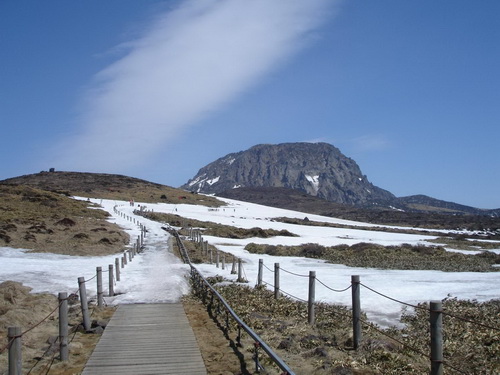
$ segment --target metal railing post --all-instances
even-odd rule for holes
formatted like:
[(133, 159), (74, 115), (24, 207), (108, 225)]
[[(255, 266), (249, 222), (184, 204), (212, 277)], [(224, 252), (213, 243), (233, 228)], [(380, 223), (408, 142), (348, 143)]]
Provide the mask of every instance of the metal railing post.
[(98, 267), (96, 268), (97, 278), (97, 297), (98, 307), (102, 307), (103, 305), (103, 293), (102, 274), (102, 267)]
[(69, 357), (68, 336), (68, 307), (67, 292), (61, 292), (58, 294), (59, 308), (59, 338), (60, 360), (63, 361), (67, 361)]
[(257, 286), (261, 286), (262, 285), (263, 267), (263, 259), (259, 259), (258, 268), (258, 273)]
[(309, 283), (308, 304), (308, 324), (313, 325), (315, 321), (315, 288), (316, 272), (314, 271), (310, 271), (309, 274)]
[(115, 258), (115, 267), (116, 277), (116, 281), (120, 281), (120, 265), (119, 258)]
[(443, 375), (443, 344), (442, 321), (442, 301), (430, 301), (430, 324), (431, 346), (431, 370), (430, 375)]
[(274, 263), (274, 298), (277, 299), (280, 297), (280, 287), (279, 269), (280, 271), (279, 263)]
[(91, 327), (89, 313), (88, 308), (88, 304), (86, 292), (86, 288), (85, 281), (84, 277), (79, 277), (78, 279), (79, 287), (79, 291), (80, 297), (81, 307), (83, 318), (83, 323), (84, 329), (85, 331), (89, 331)]
[(9, 351), (8, 355), (9, 367), (9, 375), (22, 375), (22, 362), (21, 339), (22, 329), (18, 325), (13, 327), (8, 327), (8, 342), (10, 342), (9, 347), (8, 345)]
[(352, 303), (352, 309), (353, 331), (353, 345), (354, 349), (358, 349), (361, 338), (362, 333), (361, 332), (361, 323), (360, 316), (361, 318), (360, 293), (360, 279), (359, 275), (351, 275)]
[(113, 266), (111, 263), (108, 267), (109, 271), (109, 294), (107, 294), (111, 297), (114, 296), (114, 283), (113, 270)]

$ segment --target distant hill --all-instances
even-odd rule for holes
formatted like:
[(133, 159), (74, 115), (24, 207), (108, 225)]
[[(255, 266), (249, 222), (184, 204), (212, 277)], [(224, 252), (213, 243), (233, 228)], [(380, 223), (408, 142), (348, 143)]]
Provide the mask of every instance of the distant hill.
[(343, 219), (377, 224), (419, 227), (438, 229), (464, 229), (481, 231), (489, 229), (492, 233), (500, 230), (500, 216), (465, 214), (457, 214), (443, 213), (426, 205), (427, 210), (412, 210), (404, 211), (400, 209), (377, 206), (366, 208), (332, 202), (316, 197), (311, 196), (300, 191), (286, 188), (260, 187), (244, 187), (246, 188), (231, 189), (217, 195), (222, 197), (259, 204), (304, 212), (304, 218), (309, 214), (315, 214)]
[[(418, 226), (432, 228), (465, 228), (481, 230), (485, 228), (500, 228), (500, 218), (484, 215), (465, 214), (467, 207), (422, 196), (395, 198), (392, 203), (397, 206), (388, 207), (374, 203), (369, 208), (333, 202), (311, 195), (299, 190), (280, 187), (242, 187), (237, 189), (230, 189), (218, 194), (223, 197), (304, 212), (304, 217), (309, 213), (379, 224)], [(0, 181), (0, 185), (16, 185), (27, 186), (63, 195), (122, 200), (128, 201), (132, 199), (139, 202), (154, 202), (199, 204), (209, 206), (220, 206), (224, 204), (215, 197), (195, 193), (127, 176), (112, 174), (72, 172), (41, 172), (33, 174), (16, 177)]]
[(112, 174), (75, 172), (59, 172), (43, 172), (11, 178), (0, 181), (0, 184), (23, 185), (70, 196), (80, 196), (85, 197), (123, 200), (127, 201), (132, 200), (143, 202), (154, 202), (200, 204), (210, 206), (219, 206), (223, 204), (215, 198), (191, 193), (183, 190), (127, 176)]
[[(263, 192), (262, 188), (281, 188), (297, 190), (309, 196), (340, 204), (345, 204), (359, 208), (370, 208), (378, 211), (387, 209), (396, 211), (461, 215), (475, 215), (500, 217), (500, 210), (485, 210), (436, 199), (424, 195), (420, 195), (398, 198), (388, 191), (373, 185), (361, 171), (356, 162), (342, 154), (336, 147), (325, 143), (286, 143), (274, 145), (265, 144), (252, 147), (248, 150), (229, 154), (201, 168), (198, 173), (180, 188), (201, 193), (241, 197), (247, 195), (250, 188), (261, 188), (257, 191)], [(274, 190), (273, 195), (280, 194), (280, 190)], [(262, 196), (263, 201), (268, 201), (269, 197)], [(244, 188), (248, 190), (237, 191)]]

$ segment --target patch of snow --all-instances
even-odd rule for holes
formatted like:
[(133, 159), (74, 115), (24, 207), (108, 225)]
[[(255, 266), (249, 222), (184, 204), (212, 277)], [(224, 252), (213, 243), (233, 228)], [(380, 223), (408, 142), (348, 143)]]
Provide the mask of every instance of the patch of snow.
[(210, 180), (207, 180), (206, 183), (210, 185), (210, 186), (216, 183), (220, 180), (220, 176), (219, 176), (215, 178)]
[(234, 189), (240, 188), (242, 186), (238, 184), (236, 185), (234, 185), (233, 188)]
[(312, 176), (306, 175), (305, 174), (306, 179), (312, 184), (315, 191), (317, 192), (319, 188), (319, 175)]
[(402, 209), (401, 209), (391, 206), (388, 207), (390, 208), (397, 211), (404, 212), (406, 212)]
[[(391, 270), (349, 267), (320, 260), (296, 257), (280, 257), (250, 253), (243, 248), (250, 242), (277, 245), (298, 245), (306, 243), (316, 243), (324, 245), (347, 244), (370, 242), (385, 245), (394, 245), (404, 243), (429, 245), (423, 240), (437, 237), (422, 235), (371, 231), (356, 229), (307, 226), (295, 225), (272, 221), (277, 217), (304, 218), (304, 213), (226, 199), (220, 199), (227, 204), (215, 211), (209, 207), (183, 204), (147, 203), (148, 208), (156, 212), (176, 213), (182, 217), (214, 222), (242, 228), (285, 229), (301, 237), (283, 237), (236, 239), (204, 236), (204, 240), (219, 249), (242, 259), (245, 274), (251, 286), (256, 283), (259, 259), (263, 259), (265, 265), (272, 269), (274, 263), (279, 263), (282, 269), (298, 274), (307, 275), (310, 270), (316, 270), (316, 278), (333, 289), (342, 289), (350, 285), (351, 275), (359, 275), (363, 284), (393, 298), (412, 304), (445, 298), (449, 295), (462, 299), (473, 299), (484, 301), (498, 298), (497, 286), (500, 282), (500, 271), (492, 273)], [(95, 199), (91, 202), (99, 203), (111, 214), (110, 221), (120, 225), (130, 236), (132, 244), (140, 233), (138, 225), (114, 213), (113, 208), (116, 204), (119, 210), (147, 227), (148, 231), (145, 241), (146, 249), (125, 266), (121, 273), (121, 280), (115, 287), (117, 292), (121, 294), (105, 300), (110, 304), (127, 303), (176, 301), (189, 290), (188, 276), (189, 268), (173, 255), (167, 246), (169, 234), (160, 228), (163, 224), (134, 215), (133, 209), (128, 202)], [(34, 292), (49, 292), (55, 294), (62, 291), (72, 292), (78, 289), (77, 278), (82, 276), (88, 279), (94, 276), (96, 266), (106, 269), (121, 253), (103, 257), (80, 257), (42, 253), (32, 253), (21, 249), (0, 248), (0, 280), (15, 280), (33, 288)], [(362, 306), (369, 319), (383, 326), (397, 325), (402, 306), (363, 288), (361, 300)], [(285, 292), (307, 301), (308, 280), (285, 272), (280, 272), (280, 286)], [(335, 293), (317, 283), (316, 299), (323, 302), (338, 303), (351, 306), (351, 292)], [(231, 266), (224, 270), (209, 264), (198, 264), (197, 268), (206, 276), (220, 275), (235, 282), (237, 275), (231, 275)], [(375, 226), (370, 224), (308, 214), (309, 220), (360, 226)], [(274, 284), (273, 274), (264, 269), (263, 281)], [(87, 286), (91, 297), (96, 294), (96, 288), (92, 280)]]
[(189, 183), (189, 186), (191, 186), (201, 183), (207, 179), (201, 179), (207, 174), (203, 174), (199, 176), (195, 179)]
[(226, 160), (226, 163), (230, 165), (233, 164), (234, 160), (235, 162), (235, 158), (228, 158), (230, 159)]

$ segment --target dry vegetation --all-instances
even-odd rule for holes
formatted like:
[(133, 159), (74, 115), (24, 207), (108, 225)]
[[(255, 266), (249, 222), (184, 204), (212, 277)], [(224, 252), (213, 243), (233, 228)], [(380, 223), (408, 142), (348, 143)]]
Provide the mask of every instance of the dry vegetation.
[[(24, 286), (19, 283), (11, 281), (0, 283), (0, 349), (5, 348), (7, 341), (7, 327), (20, 326), (24, 332), (30, 328), (35, 327), (22, 335), (23, 373), (44, 374), (49, 370), (51, 375), (69, 375), (81, 373), (86, 362), (100, 337), (100, 333), (84, 334), (80, 324), (82, 319), (77, 295), (69, 299), (69, 319), (70, 329), (69, 360), (63, 363), (58, 360), (59, 348), (57, 339), (58, 333), (58, 300), (54, 295), (46, 294), (34, 294), (30, 293), (31, 288)], [(98, 308), (91, 305), (93, 325), (105, 325), (114, 312), (114, 307)], [(0, 369), (7, 369), (8, 364), (7, 352), (0, 354)]]
[[(317, 305), (317, 320), (314, 326), (307, 325), (305, 305), (285, 297), (275, 300), (270, 291), (235, 285), (216, 286), (236, 312), (299, 374), (428, 374), (429, 360), (403, 344), (428, 354), (428, 314), (425, 303), (416, 310), (404, 310), (401, 318), (404, 328), (383, 330), (373, 325), (364, 325), (362, 348), (352, 351), (350, 312), (346, 307), (322, 304)], [(26, 179), (33, 187), (0, 185), (0, 246), (17, 247), (77, 255), (114, 253), (121, 250), (128, 239), (119, 228), (106, 222), (107, 212), (89, 208), (87, 202), (75, 201), (63, 195), (71, 195), (152, 202), (201, 204), (217, 208), (221, 203), (216, 199), (120, 176), (60, 172), (50, 173), (44, 172)], [(500, 327), (500, 302), (444, 300), (445, 311), (486, 325), (482, 327), (448, 316), (444, 318), (446, 371), (451, 372), (452, 366), (460, 369), (462, 373), (491, 375), (500, 373), (500, 333), (491, 327)], [(243, 348), (234, 346), (234, 329), (224, 339), (223, 322), (215, 314), (207, 315), (200, 303), (191, 297), (184, 299), (184, 306), (198, 339), (209, 374), (253, 374), (253, 344), (245, 336)], [(75, 330), (70, 349), (69, 363), (52, 362), (58, 350), (46, 341), (57, 334), (57, 318), (50, 317), (40, 326), (23, 335), (24, 372), (36, 364), (34, 373), (41, 373), (53, 363), (49, 374), (64, 375), (80, 373), (100, 335), (84, 334), (76, 330), (81, 320), (78, 305), (70, 307), (70, 321)], [(29, 293), (29, 288), (13, 282), (0, 283), (0, 349), (6, 345), (6, 327), (17, 325), (29, 327), (47, 317), (58, 305), (54, 295)], [(241, 231), (229, 226), (216, 226), (211, 223), (189, 221), (177, 216), (155, 218), (172, 224), (206, 228), (205, 234), (229, 238), (244, 238), (260, 236), (293, 235), (289, 233), (263, 231), (259, 228)], [(384, 254), (390, 259), (394, 259), (395, 250), (360, 245), (361, 249), (346, 246), (337, 253), (335, 261), (345, 260), (374, 265), (374, 260)], [(426, 250), (402, 247), (403, 264), (426, 258), (437, 259), (443, 254), (437, 247), (436, 258)], [(301, 256), (324, 256), (329, 250), (306, 246), (282, 250), (287, 253), (298, 251)], [(186, 241), (191, 258), (202, 263), (208, 260), (195, 246)], [(94, 309), (93, 319), (109, 319), (113, 309)], [(499, 259), (487, 254), (475, 258), (489, 267)], [(474, 258), (464, 256), (457, 260), (461, 269)], [(469, 245), (476, 250), (484, 242), (461, 241), (462, 245)], [(6, 368), (6, 353), (0, 355), (0, 368)], [(268, 368), (272, 367), (263, 355), (262, 362)], [(441, 264), (450, 263), (450, 258), (444, 258)], [(404, 269), (395, 259), (394, 266)]]
[[(422, 374), (429, 373), (429, 313), (427, 304), (420, 304), (415, 311), (404, 310), (402, 317), (403, 329), (392, 328), (382, 329), (373, 324), (363, 324), (363, 339), (358, 350), (352, 350), (352, 325), (349, 311), (346, 307), (326, 304), (316, 304), (316, 323), (312, 327), (307, 322), (307, 308), (305, 304), (283, 296), (275, 300), (272, 292), (261, 288), (250, 288), (239, 285), (223, 283), (215, 287), (242, 319), (258, 333), (297, 374), (394, 374)], [(481, 303), (451, 299), (442, 301), (444, 311), (487, 326), (483, 327), (457, 319), (449, 315), (444, 316), (444, 341), (445, 373), (453, 373), (452, 369), (457, 368), (465, 374), (497, 374), (500, 369), (500, 300)], [(273, 367), (263, 354), (261, 361), (268, 368)], [(212, 283), (222, 280), (213, 278)], [(221, 326), (224, 315), (221, 314)]]
[(286, 230), (263, 229), (258, 227), (247, 229), (224, 225), (206, 221), (202, 221), (194, 219), (186, 219), (178, 215), (165, 213), (143, 212), (136, 211), (135, 213), (149, 219), (179, 227), (184, 227), (182, 234), (187, 234), (187, 228), (191, 227), (202, 228), (203, 230), (203, 235), (213, 236), (225, 238), (238, 239), (253, 238), (251, 237), (267, 238), (277, 236), (296, 237), (298, 236)]
[(323, 259), (336, 264), (342, 264), (352, 267), (409, 270), (439, 270), (449, 272), (495, 272), (500, 271), (500, 267), (492, 267), (496, 264), (500, 264), (500, 255), (487, 251), (474, 255), (450, 252), (441, 247), (404, 244), (396, 246), (384, 246), (371, 243), (360, 243), (349, 245), (324, 246), (311, 243), (298, 246), (272, 245), (249, 243), (244, 249), (252, 253), (280, 256), (296, 256)]
[(118, 226), (107, 221), (109, 214), (105, 211), (94, 208), (89, 208), (89, 202), (75, 200), (62, 195), (25, 186), (0, 185), (0, 247), (4, 246), (27, 249), (39, 252), (48, 252), (72, 255), (101, 255), (117, 253), (122, 250), (129, 241), (128, 235)]
[(30, 186), (35, 188), (67, 195), (94, 198), (122, 200), (127, 201), (132, 200), (149, 203), (153, 202), (192, 204), (216, 207), (223, 206), (222, 202), (213, 197), (202, 195), (139, 179), (126, 176), (110, 174), (72, 172), (42, 172), (36, 174), (21, 176), (1, 181), (2, 184), (9, 184)]

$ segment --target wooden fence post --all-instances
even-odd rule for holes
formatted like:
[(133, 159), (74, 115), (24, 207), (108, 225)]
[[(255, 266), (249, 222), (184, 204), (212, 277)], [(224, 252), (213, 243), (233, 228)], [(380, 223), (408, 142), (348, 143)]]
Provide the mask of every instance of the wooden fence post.
[(431, 375), (443, 375), (443, 345), (442, 322), (442, 301), (430, 301), (430, 323), (431, 345)]
[(80, 297), (81, 307), (83, 318), (83, 323), (84, 329), (85, 331), (89, 331), (91, 327), (89, 313), (88, 308), (88, 304), (86, 292), (85, 278), (83, 277), (79, 277), (78, 279), (79, 287), (79, 291)]
[(278, 299), (280, 295), (280, 290), (279, 292), (280, 287), (279, 272), (280, 268), (279, 263), (274, 263), (274, 295), (275, 299)]
[(259, 259), (258, 268), (258, 273), (257, 286), (261, 286), (262, 285), (263, 267), (263, 259)]
[(59, 338), (60, 360), (63, 361), (67, 361), (69, 357), (68, 338), (68, 307), (67, 292), (61, 292), (58, 294), (59, 306)]
[(124, 251), (123, 256), (124, 265), (127, 265), (127, 251)]
[(109, 295), (110, 297), (114, 296), (114, 283), (113, 270), (113, 266), (111, 263), (108, 267), (109, 271)]
[(315, 321), (315, 288), (316, 272), (314, 271), (310, 271), (309, 274), (309, 284), (308, 305), (308, 324), (313, 325)]
[(8, 359), (9, 363), (9, 375), (22, 375), (22, 362), (21, 339), (22, 329), (18, 325), (13, 327), (8, 327), (8, 342), (10, 342), (9, 347)]
[(360, 298), (360, 279), (359, 275), (352, 275), (351, 278), (352, 300), (352, 309), (353, 331), (353, 345), (354, 349), (358, 349), (361, 338), (361, 322), (360, 318), (361, 314)]
[(241, 258), (238, 258), (238, 275), (237, 282), (243, 282), (247, 281), (243, 278), (242, 273), (243, 269), (242, 266), (242, 262)]
[(116, 281), (120, 281), (120, 267), (119, 258), (115, 258), (115, 267), (116, 277)]
[(223, 271), (225, 268), (225, 253), (223, 253), (222, 256), (222, 260), (221, 267)]
[(219, 268), (219, 263), (220, 255), (218, 250), (216, 253), (216, 268)]
[(132, 249), (128, 250), (129, 260), (131, 263), (132, 259), (132, 250), (130, 250)]
[(102, 269), (101, 267), (97, 267), (96, 269), (97, 277), (97, 297), (98, 307), (102, 307), (103, 305), (103, 293), (102, 274)]
[(234, 255), (233, 254), (233, 258), (232, 265), (231, 274), (235, 274), (237, 273), (236, 268), (236, 259)]

